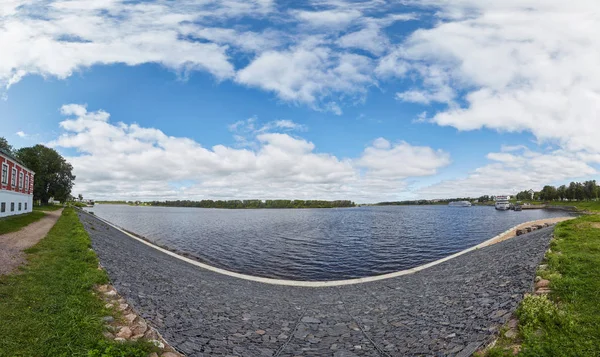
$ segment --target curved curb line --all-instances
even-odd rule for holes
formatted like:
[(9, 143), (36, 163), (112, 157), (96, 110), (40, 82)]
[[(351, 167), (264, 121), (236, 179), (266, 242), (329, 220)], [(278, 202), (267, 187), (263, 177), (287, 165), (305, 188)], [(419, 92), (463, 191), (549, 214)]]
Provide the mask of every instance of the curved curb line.
[[(442, 263), (472, 251), (495, 243), (495, 240), (501, 238), (515, 229), (520, 226), (534, 223), (543, 220), (537, 220), (525, 222), (515, 226), (496, 236), (477, 245), (446, 257), (417, 267), (396, 272), (375, 276), (343, 280), (325, 281), (302, 281), (278, 279), (259, 277), (230, 271), (208, 265), (174, 253), (135, 236), (106, 220), (95, 215), (93, 217), (116, 229), (130, 237), (146, 245), (173, 257), (206, 270), (232, 277), (266, 284), (277, 285), (318, 288), (327, 287), (332, 287), (365, 283), (388, 279), (410, 274), (417, 272)], [(558, 218), (575, 218), (573, 217), (555, 217)], [(89, 213), (83, 210), (79, 210), (82, 212)]]

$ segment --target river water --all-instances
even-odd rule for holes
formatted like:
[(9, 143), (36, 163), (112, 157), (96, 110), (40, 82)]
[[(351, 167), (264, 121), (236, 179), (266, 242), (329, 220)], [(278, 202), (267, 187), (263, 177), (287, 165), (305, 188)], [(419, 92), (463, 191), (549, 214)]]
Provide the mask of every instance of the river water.
[(553, 210), (498, 211), (488, 206), (459, 207), (437, 206), (391, 206), (324, 209), (243, 209), (239, 210), (108, 205), (97, 204), (91, 211), (102, 218), (145, 237), (149, 240), (177, 251), (188, 253), (200, 261), (225, 269), (257, 276), (298, 280), (335, 280), (379, 275), (415, 267), (444, 257), (482, 242), (520, 223), (532, 220), (569, 215), (565, 212)]

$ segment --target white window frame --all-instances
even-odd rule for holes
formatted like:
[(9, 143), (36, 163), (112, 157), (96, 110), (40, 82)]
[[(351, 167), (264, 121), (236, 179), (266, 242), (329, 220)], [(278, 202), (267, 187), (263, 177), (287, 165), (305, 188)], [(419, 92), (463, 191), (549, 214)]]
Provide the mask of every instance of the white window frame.
[(21, 171), (19, 173), (19, 190), (22, 190), (23, 189), (24, 179), (24, 173), (25, 172)]
[(9, 171), (9, 167), (7, 163), (2, 163), (2, 176), (1, 180), (2, 184), (7, 185), (8, 183)]
[(14, 167), (12, 168), (11, 179), (11, 185), (12, 187), (16, 187), (17, 174), (17, 170), (16, 167)]
[(29, 193), (30, 187), (30, 176), (31, 175), (27, 174), (25, 176), (25, 192), (28, 193)]

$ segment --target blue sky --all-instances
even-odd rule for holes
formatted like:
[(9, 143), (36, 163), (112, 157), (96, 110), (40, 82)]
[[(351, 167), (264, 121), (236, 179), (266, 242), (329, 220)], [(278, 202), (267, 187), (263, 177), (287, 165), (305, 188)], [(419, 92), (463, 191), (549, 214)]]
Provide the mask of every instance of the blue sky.
[(0, 46), (7, 50), (0, 60), (2, 134), (16, 147), (43, 143), (56, 148), (72, 162), (78, 177), (74, 194), (106, 199), (299, 198), (345, 198), (363, 202), (387, 200), (506, 194), (547, 184), (596, 177), (600, 158), (598, 112), (600, 74), (593, 63), (580, 58), (600, 58), (597, 45), (569, 40), (589, 37), (592, 27), (551, 31), (557, 23), (598, 23), (588, 10), (599, 7), (594, 1), (581, 1), (566, 15), (561, 2), (511, 1), (501, 4), (474, 1), (411, 1), (401, 4), (378, 1), (315, 1), (302, 3), (269, 1), (242, 2), (183, 1), (176, 4), (160, 1), (145, 2), (56, 0), (41, 8), (32, 0), (12, 0), (0, 6)]

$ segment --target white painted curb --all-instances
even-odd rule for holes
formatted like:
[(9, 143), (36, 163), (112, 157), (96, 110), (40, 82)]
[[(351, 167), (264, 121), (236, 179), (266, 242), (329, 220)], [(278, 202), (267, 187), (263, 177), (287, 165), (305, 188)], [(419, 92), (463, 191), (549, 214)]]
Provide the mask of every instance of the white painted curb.
[[(211, 266), (177, 254), (135, 236), (115, 225), (95, 215), (92, 215), (97, 219), (118, 230), (130, 237), (142, 243), (166, 254), (193, 265), (213, 272), (237, 278), (266, 284), (316, 288), (341, 286), (372, 282), (397, 277), (414, 273), (442, 263), (464, 254), (491, 244), (497, 239), (509, 233), (513, 230), (522, 225), (532, 224), (541, 220), (537, 220), (525, 222), (513, 227), (502, 233), (477, 245), (446, 257), (414, 268), (376, 276), (343, 280), (327, 281), (302, 281), (266, 278), (243, 274)], [(566, 217), (555, 217), (558, 218), (568, 218)], [(88, 214), (88, 212), (80, 210)]]

